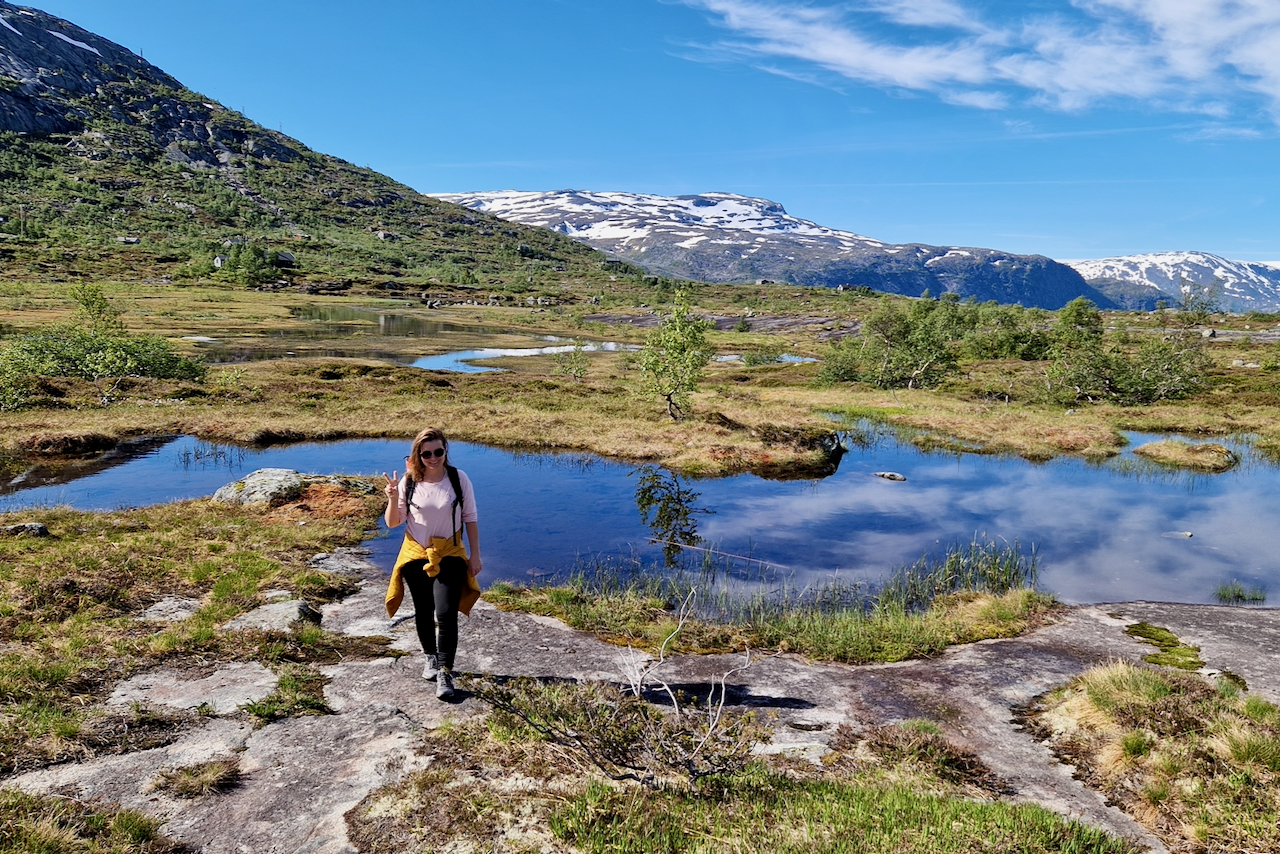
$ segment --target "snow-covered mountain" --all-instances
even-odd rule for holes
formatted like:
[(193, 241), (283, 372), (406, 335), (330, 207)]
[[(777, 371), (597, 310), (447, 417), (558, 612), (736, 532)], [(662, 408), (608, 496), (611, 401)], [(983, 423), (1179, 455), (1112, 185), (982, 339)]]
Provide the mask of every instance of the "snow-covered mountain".
[(1199, 252), (1162, 252), (1096, 260), (1067, 262), (1091, 284), (1106, 292), (1116, 282), (1151, 290), (1151, 295), (1175, 305), (1182, 295), (1180, 288), (1184, 285), (1207, 287), (1216, 280), (1220, 287), (1219, 301), (1222, 307), (1234, 311), (1280, 311), (1280, 267), (1259, 263), (1228, 260), (1212, 254)]
[(1056, 308), (1082, 294), (1106, 307), (1113, 303), (1086, 283), (1073, 269), (1043, 256), (1028, 256), (972, 247), (940, 247), (921, 244), (894, 245), (855, 233), (828, 228), (788, 215), (782, 204), (724, 192), (672, 197), (628, 193), (563, 190), (547, 192), (508, 191), (440, 194), (436, 197), (517, 222), (556, 230), (657, 274), (711, 282), (751, 282), (764, 280), (814, 286), (868, 286), (877, 290), (916, 296), (927, 290), (936, 295), (946, 292), (1007, 303)]

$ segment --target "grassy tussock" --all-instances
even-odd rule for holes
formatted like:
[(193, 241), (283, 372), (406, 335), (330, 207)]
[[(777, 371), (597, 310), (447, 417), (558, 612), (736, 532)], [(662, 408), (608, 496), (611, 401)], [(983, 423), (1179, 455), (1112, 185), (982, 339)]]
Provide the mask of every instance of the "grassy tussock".
[(1168, 439), (1147, 443), (1135, 449), (1135, 454), (1167, 466), (1212, 473), (1223, 472), (1235, 467), (1239, 461), (1238, 457), (1229, 449), (1219, 443), (1204, 443), (1196, 444), (1178, 440)]
[(258, 727), (282, 718), (330, 714), (331, 712), (324, 697), (324, 687), (329, 680), (310, 666), (296, 663), (285, 663), (277, 669), (277, 687), (271, 694), (261, 700), (244, 706), (244, 710), (254, 717)]
[(239, 783), (241, 776), (240, 761), (238, 757), (228, 757), (177, 768), (163, 770), (152, 783), (152, 789), (167, 792), (179, 798), (195, 798), (232, 789)]
[(161, 821), (132, 810), (124, 810), (63, 797), (29, 795), (12, 789), (0, 790), (0, 854), (173, 854), (187, 849), (160, 834)]
[[(358, 542), (379, 508), (361, 496), (323, 493), (277, 508), (234, 508), (197, 500), (110, 513), (84, 513), (58, 507), (0, 515), (0, 524), (38, 520), (50, 528), (50, 537), (7, 537), (0, 539), (0, 772), (165, 743), (185, 725), (185, 716), (108, 708), (100, 704), (116, 681), (161, 662), (176, 664), (214, 660), (253, 660), (280, 667), (335, 661), (341, 656), (376, 656), (388, 653), (384, 641), (333, 636), (312, 625), (300, 625), (292, 633), (223, 630), (222, 624), (261, 603), (260, 590), (284, 588), (317, 602), (343, 594), (350, 584), (309, 568), (306, 561), (315, 553)], [(194, 617), (160, 625), (139, 618), (143, 610), (162, 598), (176, 595), (200, 602)], [(271, 716), (308, 711), (305, 689), (281, 701)], [(293, 521), (304, 503), (318, 508), (303, 526)]]
[(1222, 679), (1214, 686), (1198, 675), (1168, 670), (1156, 670), (1119, 663), (1090, 671), (1044, 699), (1031, 718), (1032, 727), (1059, 754), (1076, 766), (1088, 784), (1101, 790), (1154, 832), (1171, 851), (1204, 854), (1280, 851), (1280, 708), (1260, 697), (1242, 694), (1234, 683)]
[(474, 718), (427, 734), (424, 750), (435, 757), (429, 768), (370, 795), (346, 816), (352, 843), (364, 851), (440, 850), (630, 852), (829, 852), (856, 850), (873, 854), (976, 854), (980, 852), (1136, 854), (1132, 846), (1037, 807), (992, 802), (994, 777), (971, 757), (946, 743), (926, 721), (857, 734), (845, 729), (832, 739), (833, 749), (821, 765), (778, 758), (748, 765), (741, 773), (705, 778), (697, 786), (669, 786), (658, 789), (612, 783), (586, 771), (574, 755)]

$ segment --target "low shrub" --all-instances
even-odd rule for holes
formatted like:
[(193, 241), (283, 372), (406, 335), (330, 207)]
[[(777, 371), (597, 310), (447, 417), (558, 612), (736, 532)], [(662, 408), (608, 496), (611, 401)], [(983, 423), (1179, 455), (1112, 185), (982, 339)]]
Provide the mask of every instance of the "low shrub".
[(0, 409), (11, 410), (24, 408), (31, 403), (37, 391), (37, 377), (65, 377), (82, 379), (101, 384), (101, 394), (105, 403), (122, 380), (129, 377), (148, 377), (162, 379), (203, 380), (206, 370), (204, 365), (176, 353), (166, 339), (151, 335), (135, 336), (60, 325), (16, 338), (0, 352)]

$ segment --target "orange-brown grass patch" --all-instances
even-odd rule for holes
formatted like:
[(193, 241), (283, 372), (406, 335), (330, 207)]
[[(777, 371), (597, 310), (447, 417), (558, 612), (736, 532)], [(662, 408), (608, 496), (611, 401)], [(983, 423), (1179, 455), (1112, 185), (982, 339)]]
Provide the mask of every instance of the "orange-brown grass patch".
[[(358, 495), (342, 485), (331, 483), (320, 483), (307, 486), (297, 500), (277, 506), (266, 515), (270, 521), (300, 521), (313, 518), (330, 519), (353, 518), (368, 514), (371, 504), (367, 496)], [(380, 496), (372, 503), (382, 504)]]

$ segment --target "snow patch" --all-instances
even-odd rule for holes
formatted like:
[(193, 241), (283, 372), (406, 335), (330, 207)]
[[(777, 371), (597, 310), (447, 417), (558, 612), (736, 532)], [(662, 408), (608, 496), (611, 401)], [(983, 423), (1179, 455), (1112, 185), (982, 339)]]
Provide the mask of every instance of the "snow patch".
[(1269, 264), (1229, 260), (1209, 253), (1197, 252), (1164, 252), (1102, 259), (1066, 262), (1087, 280), (1114, 280), (1151, 287), (1164, 294), (1181, 297), (1186, 290), (1207, 288), (1216, 281), (1221, 290), (1224, 306), (1237, 310), (1253, 308), (1267, 308), (1280, 305), (1280, 270)]
[(72, 45), (83, 49), (93, 53), (101, 57), (101, 53), (95, 48), (83, 42), (71, 38), (59, 32), (49, 30), (48, 33)]
[(598, 223), (577, 229), (577, 233), (590, 239), (603, 240), (618, 240), (627, 241), (639, 239), (649, 236), (651, 230), (646, 227), (641, 227), (612, 223)]
[(7, 20), (3, 15), (0, 15), (0, 24), (3, 24), (6, 28), (15, 33), (21, 36), (23, 34), (11, 24)]

